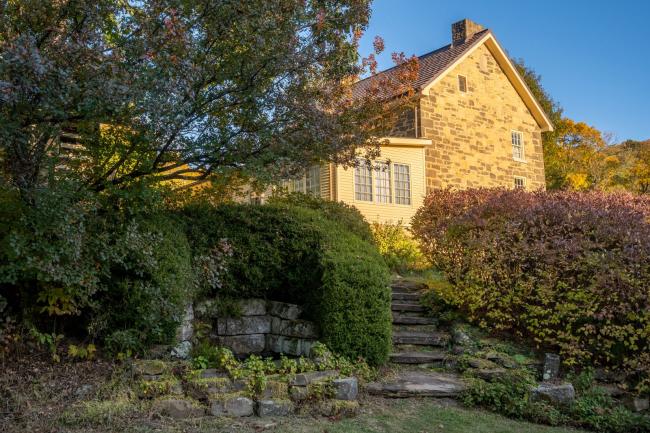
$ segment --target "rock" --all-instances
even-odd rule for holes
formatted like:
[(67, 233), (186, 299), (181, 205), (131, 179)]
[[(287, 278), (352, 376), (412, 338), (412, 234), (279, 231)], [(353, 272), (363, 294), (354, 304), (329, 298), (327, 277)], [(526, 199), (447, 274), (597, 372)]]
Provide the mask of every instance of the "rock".
[(431, 317), (423, 317), (420, 315), (409, 315), (408, 313), (400, 314), (393, 311), (392, 316), (392, 323), (396, 325), (434, 325), (438, 322), (435, 318)]
[(622, 383), (626, 381), (627, 377), (626, 373), (622, 371), (614, 371), (602, 368), (597, 368), (595, 371), (595, 379), (600, 382), (613, 383)]
[(239, 304), (242, 316), (255, 316), (266, 315), (267, 311), (267, 306), (265, 301), (261, 299), (249, 299), (239, 301)]
[(190, 304), (186, 307), (183, 319), (177, 333), (177, 342), (186, 341), (191, 339), (193, 335), (193, 328), (194, 312), (192, 304)]
[(339, 372), (335, 370), (327, 370), (323, 371), (319, 371), (302, 373), (296, 375), (290, 382), (290, 386), (306, 386), (314, 382), (322, 381), (324, 380), (336, 378), (339, 374)]
[(330, 417), (349, 417), (357, 415), (360, 409), (359, 401), (331, 400), (326, 400), (319, 403), (317, 407), (318, 412), (323, 416)]
[(310, 356), (311, 350), (315, 340), (309, 340), (298, 338), (281, 336), (272, 334), (266, 334), (266, 350), (275, 353), (281, 353), (294, 356)]
[(460, 346), (467, 346), (471, 345), (473, 341), (465, 331), (462, 326), (456, 325), (452, 327), (451, 333), (452, 339), (454, 344)]
[(274, 416), (285, 416), (289, 415), (293, 413), (294, 407), (293, 403), (288, 400), (273, 400), (265, 399), (258, 402), (256, 411), (257, 415), (261, 417)]
[(607, 395), (614, 398), (618, 398), (623, 396), (626, 392), (625, 390), (620, 387), (616, 384), (599, 384), (598, 383), (597, 388)]
[(191, 341), (181, 341), (177, 346), (172, 349), (171, 356), (174, 358), (184, 360), (189, 359), (192, 347)]
[(94, 389), (93, 385), (89, 384), (84, 384), (77, 388), (74, 393), (75, 397), (82, 399), (84, 399), (90, 396)]
[(542, 383), (532, 389), (531, 399), (534, 401), (547, 401), (556, 404), (562, 404), (562, 405), (571, 403), (575, 398), (575, 391), (572, 384), (562, 384)]
[(377, 382), (368, 384), (366, 388), (370, 394), (381, 395), (388, 397), (455, 397), (465, 390), (466, 386), (459, 376), (451, 373), (442, 373), (432, 372), (426, 373), (406, 371), (400, 374), (395, 381), (386, 383)]
[(445, 346), (449, 341), (449, 335), (445, 333), (435, 332), (421, 332), (399, 331), (393, 333), (392, 339), (394, 344), (407, 344), (416, 345), (439, 346)]
[(299, 318), (302, 313), (302, 309), (297, 305), (279, 302), (274, 301), (270, 301), (268, 305), (269, 309), (269, 314), (280, 318), (285, 319), (294, 320)]
[(426, 307), (419, 304), (406, 302), (392, 302), (391, 307), (392, 311), (405, 312), (426, 312)]
[(155, 345), (150, 348), (146, 351), (147, 358), (152, 359), (164, 359), (168, 358), (171, 352), (172, 347), (170, 345), (166, 345), (158, 344), (160, 345)]
[(217, 334), (221, 336), (245, 335), (250, 334), (266, 334), (271, 332), (271, 316), (244, 316), (239, 318), (221, 318), (217, 319)]
[(632, 411), (635, 412), (647, 411), (650, 407), (650, 401), (648, 397), (631, 396), (631, 397), (625, 400), (625, 406)]
[(394, 363), (405, 364), (440, 364), (446, 359), (448, 355), (441, 351), (412, 351), (407, 352), (401, 352), (390, 354), (390, 361)]
[(205, 414), (205, 410), (201, 407), (188, 400), (175, 399), (158, 400), (154, 406), (154, 410), (160, 414), (169, 416), (173, 418), (188, 418), (201, 416)]
[(202, 379), (219, 378), (223, 378), (228, 377), (228, 374), (224, 372), (218, 371), (219, 370), (212, 368), (208, 368), (210, 369), (204, 369), (200, 371), (199, 377)]
[(167, 368), (165, 362), (158, 360), (134, 360), (133, 363), (133, 371), (135, 375), (141, 376), (145, 375), (150, 376), (157, 376), (161, 375), (166, 372)]
[(468, 358), (467, 363), (470, 368), (477, 369), (494, 369), (499, 368), (497, 364), (489, 360), (480, 358)]
[(254, 405), (252, 400), (246, 397), (239, 396), (237, 397), (232, 397), (223, 399), (213, 400), (210, 403), (210, 413), (214, 416), (224, 416), (224, 415), (236, 417), (245, 417), (253, 415), (254, 409)]
[(275, 380), (268, 380), (265, 388), (262, 393), (262, 397), (266, 399), (285, 399), (289, 397), (288, 390), (288, 383)]
[(309, 396), (309, 392), (307, 388), (308, 387), (300, 386), (293, 386), (289, 388), (289, 395), (292, 401), (297, 402), (301, 402), (307, 400)]
[(475, 375), (480, 378), (489, 382), (491, 382), (497, 379), (502, 377), (507, 371), (503, 368), (494, 368), (492, 369), (478, 369), (475, 371)]
[(274, 334), (290, 337), (294, 337), (310, 339), (316, 339), (318, 335), (315, 324), (313, 322), (305, 320), (288, 320), (277, 317), (273, 317), (271, 324), (271, 333)]
[(260, 353), (264, 351), (266, 346), (266, 341), (265, 334), (252, 334), (248, 335), (224, 336), (216, 336), (217, 343), (230, 349), (234, 354), (243, 355), (254, 353)]
[(542, 377), (544, 381), (548, 381), (553, 380), (557, 378), (559, 374), (560, 362), (560, 357), (556, 354), (546, 353), (545, 356)]
[(358, 381), (354, 376), (349, 378), (335, 379), (332, 383), (334, 388), (335, 394), (335, 399), (340, 400), (356, 400), (358, 393)]

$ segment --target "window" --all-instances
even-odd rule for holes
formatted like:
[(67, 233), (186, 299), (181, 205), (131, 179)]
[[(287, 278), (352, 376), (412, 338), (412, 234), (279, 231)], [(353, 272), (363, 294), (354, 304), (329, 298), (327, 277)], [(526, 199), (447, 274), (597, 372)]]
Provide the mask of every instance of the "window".
[(364, 161), (360, 161), (358, 166), (355, 169), (354, 177), (355, 189), (355, 199), (361, 201), (373, 201), (372, 184), (372, 168)]
[(526, 178), (518, 176), (515, 176), (514, 179), (514, 185), (515, 189), (525, 189), (526, 185)]
[(458, 81), (459, 91), (462, 92), (467, 92), (467, 80), (465, 76), (459, 75), (458, 76)]
[(375, 195), (377, 203), (392, 203), (391, 184), (391, 178), (390, 167), (388, 163), (376, 163), (374, 168), (375, 174)]
[(394, 164), (393, 167), (394, 172), (395, 200), (395, 204), (411, 205), (410, 174), (410, 170), (408, 165), (398, 164)]
[(296, 179), (292, 180), (291, 184), (291, 188), (292, 192), (296, 192), (305, 193), (305, 179), (303, 178), (299, 178), (301, 179)]
[(513, 155), (513, 159), (520, 161), (524, 161), (525, 159), (524, 148), (523, 135), (521, 132), (513, 131), (511, 133), (511, 138)]
[(310, 167), (306, 174), (305, 181), (305, 188), (306, 192), (312, 194), (316, 196), (320, 196), (320, 165), (315, 165)]

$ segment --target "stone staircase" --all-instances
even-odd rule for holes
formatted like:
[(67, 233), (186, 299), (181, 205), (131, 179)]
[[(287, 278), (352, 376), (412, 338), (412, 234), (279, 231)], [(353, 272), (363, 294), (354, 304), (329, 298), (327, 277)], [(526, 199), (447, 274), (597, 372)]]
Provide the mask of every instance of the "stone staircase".
[(377, 382), (369, 384), (367, 388), (370, 393), (390, 397), (456, 397), (465, 387), (458, 374), (434, 372), (428, 367), (444, 367), (449, 356), (448, 349), (451, 338), (450, 334), (437, 328), (437, 318), (430, 317), (421, 302), (423, 285), (403, 279), (396, 279), (392, 285), (393, 345), (394, 351), (390, 355), (390, 362), (396, 367), (397, 375), (388, 382)]

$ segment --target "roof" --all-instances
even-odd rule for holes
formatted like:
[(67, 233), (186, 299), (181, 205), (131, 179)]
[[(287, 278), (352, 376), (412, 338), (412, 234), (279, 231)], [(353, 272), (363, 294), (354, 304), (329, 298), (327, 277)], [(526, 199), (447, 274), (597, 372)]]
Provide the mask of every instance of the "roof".
[[(434, 84), (475, 49), (483, 44), (488, 48), (537, 122), (542, 131), (553, 131), (553, 126), (548, 117), (514, 66), (489, 29), (485, 29), (476, 33), (461, 44), (450, 44), (431, 52), (425, 54), (418, 57), (419, 64), (418, 77), (411, 85), (414, 90), (427, 94)], [(397, 78), (400, 66), (396, 66), (359, 81), (354, 86), (352, 92), (354, 98), (360, 98), (367, 94), (373, 86), (377, 84), (379, 79), (386, 79)], [(379, 93), (381, 97), (388, 97), (399, 96), (396, 94), (383, 94)]]
[[(490, 30), (486, 29), (477, 33), (463, 43), (456, 45), (450, 44), (431, 52), (418, 56), (419, 67), (418, 76), (413, 84), (413, 88), (417, 90), (421, 89), (442, 73), (459, 58), (485, 36)], [(389, 78), (397, 73), (399, 66), (396, 66), (355, 83), (353, 90), (353, 97), (359, 97), (363, 96), (378, 77)]]

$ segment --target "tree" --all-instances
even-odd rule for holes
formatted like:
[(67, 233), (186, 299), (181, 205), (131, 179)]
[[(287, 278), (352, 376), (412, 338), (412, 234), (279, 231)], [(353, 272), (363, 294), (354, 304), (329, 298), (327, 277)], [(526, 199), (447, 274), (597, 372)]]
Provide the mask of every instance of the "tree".
[[(382, 84), (395, 87), (397, 98), (381, 100), (371, 93), (354, 98), (351, 89), (356, 78), (372, 70), (372, 58), (365, 61), (358, 56), (358, 41), (369, 20), (370, 0), (323, 1), (319, 0), (248, 0), (244, 2), (217, 0), (0, 0), (0, 152), (5, 180), (28, 196), (31, 189), (47, 180), (73, 176), (96, 190), (127, 184), (141, 178), (162, 180), (204, 177), (232, 170), (262, 179), (285, 175), (317, 159), (352, 164), (355, 148), (363, 145), (368, 156), (376, 155), (379, 138), (389, 130), (390, 120), (409, 99), (408, 79), (417, 68), (416, 62), (399, 55), (404, 80)], [(81, 145), (72, 159), (61, 138), (69, 131)]]

